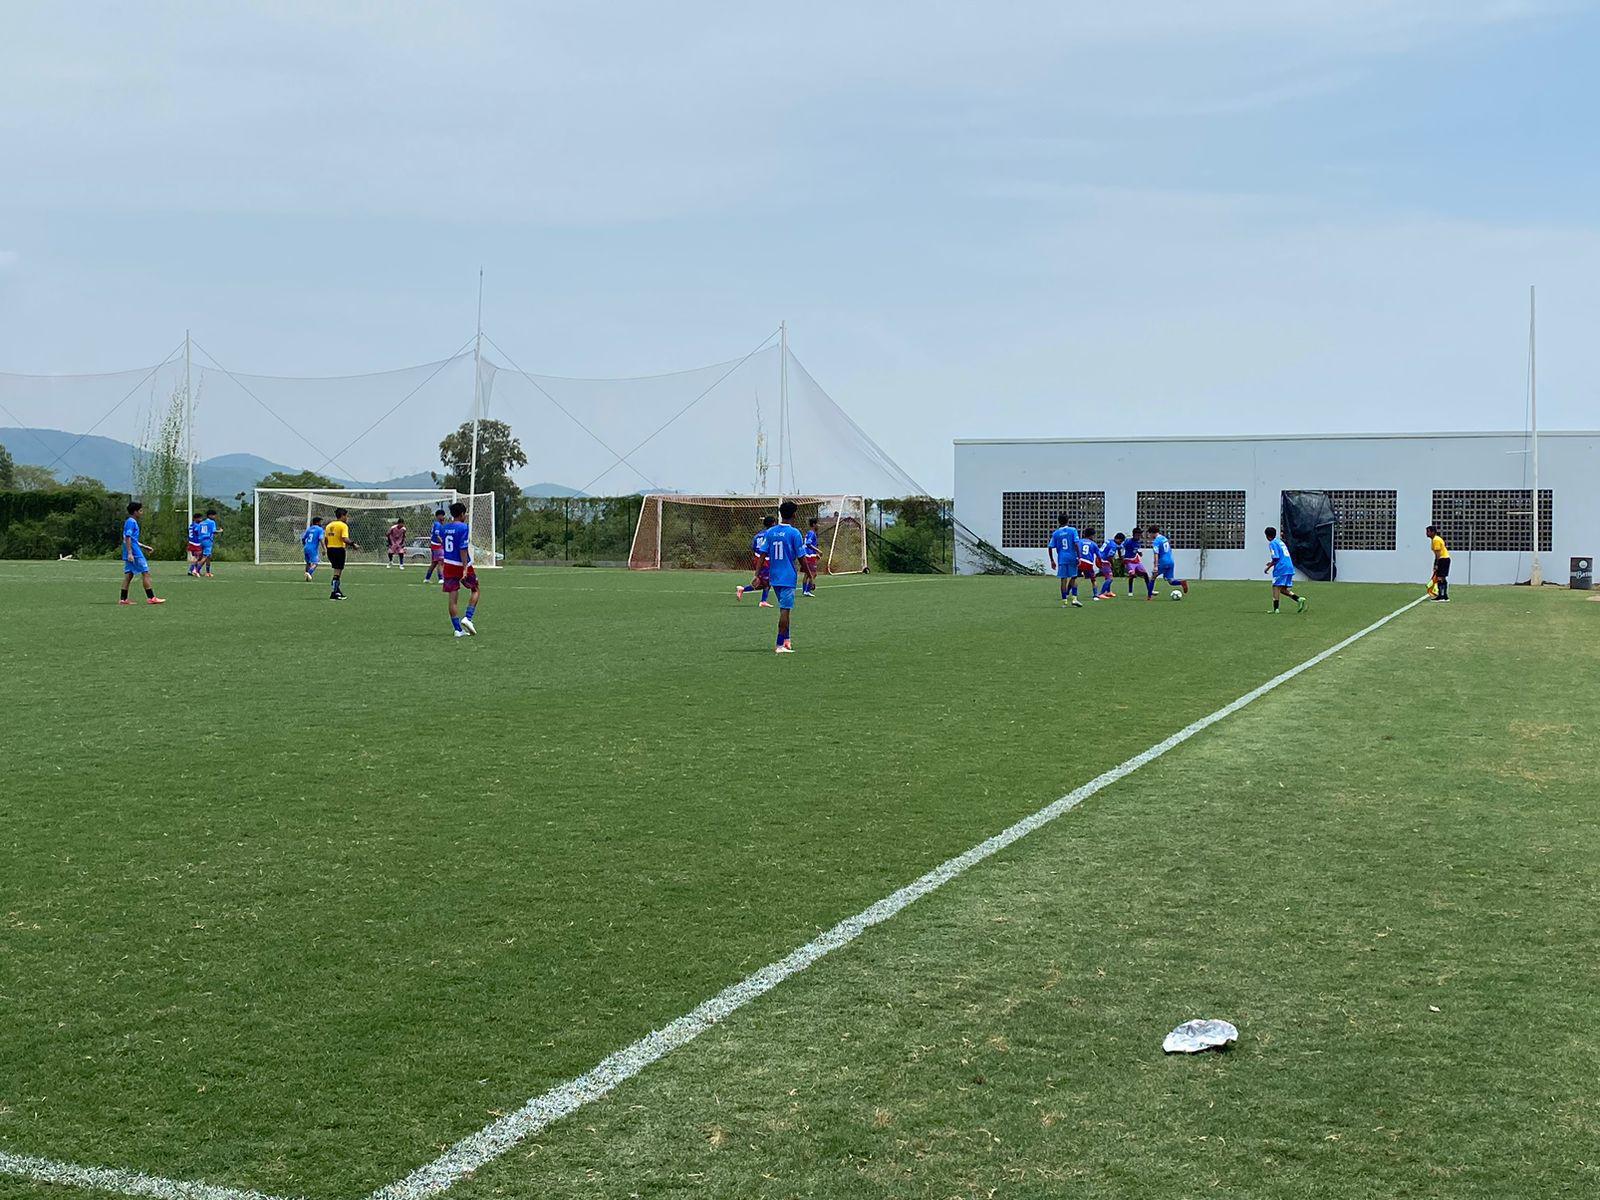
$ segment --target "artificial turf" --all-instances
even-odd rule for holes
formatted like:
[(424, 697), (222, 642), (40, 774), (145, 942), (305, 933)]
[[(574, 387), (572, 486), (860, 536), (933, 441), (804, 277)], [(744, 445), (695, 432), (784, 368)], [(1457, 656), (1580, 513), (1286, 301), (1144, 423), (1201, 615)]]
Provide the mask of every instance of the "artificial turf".
[[(0, 883), (0, 1150), (319, 1198), (362, 1195), (1008, 823), (1399, 606), (1412, 588), (1313, 587), (1310, 614), (1266, 617), (1264, 585), (1203, 585), (1183, 604), (1117, 600), (1066, 613), (1041, 580), (836, 579), (796, 615), (794, 657), (771, 654), (772, 613), (733, 603), (730, 576), (507, 569), (488, 576), (478, 639), (450, 639), (442, 598), (413, 572), (351, 571), (344, 605), (286, 571), (229, 566), (212, 582), (168, 577), (166, 607), (117, 609), (114, 566), (0, 564), (0, 581), (42, 616), (0, 628), (11, 684), (11, 793), (0, 814), (7, 869)], [(1503, 1088), (1540, 1081), (1549, 1093), (1512, 1114), (1555, 1122), (1515, 1151), (1571, 1149), (1596, 1117), (1567, 1079), (1586, 1060), (1548, 1038), (1596, 983), (1568, 959), (1595, 934), (1594, 830), (1573, 803), (1595, 730), (1570, 714), (1595, 688), (1555, 674), (1590, 615), (1572, 597), (1464, 589), (1455, 603), (1412, 612), (948, 888), (466, 1184), (461, 1194), (1042, 1195), (1066, 1184), (1108, 1194), (1290, 1193), (1323, 1170), (1351, 1195), (1454, 1194), (1478, 1177), (1529, 1181), (1460, 1110), (1493, 1124)], [(1450, 1040), (1490, 1001), (1402, 1022), (1409, 994), (1505, 967), (1520, 981), (1501, 996), (1524, 1019), (1489, 1052)], [(1150, 1050), (1191, 1008), (1238, 1019), (1247, 1041), (1226, 1060), (1171, 1063)], [(1473, 661), (1515, 621), (1514, 656), (1537, 684), (1516, 693)], [(1405, 1090), (1393, 1141), (1363, 1125), (1379, 1085)], [(0, 1178), (0, 1196), (52, 1190)], [(1545, 858), (1517, 839), (1544, 829)]]

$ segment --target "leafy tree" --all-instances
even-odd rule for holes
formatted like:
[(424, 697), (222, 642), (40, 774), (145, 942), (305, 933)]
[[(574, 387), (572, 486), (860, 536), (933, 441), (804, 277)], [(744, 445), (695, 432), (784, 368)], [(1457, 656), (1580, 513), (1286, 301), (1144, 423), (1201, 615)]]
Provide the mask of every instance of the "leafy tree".
[[(499, 420), (485, 419), (479, 425), (476, 485), (479, 492), (492, 492), (495, 497), (497, 529), (506, 529), (521, 500), (521, 490), (511, 477), (512, 471), (527, 465), (527, 457), (508, 424)], [(439, 479), (440, 485), (466, 494), (470, 487), (474, 428), (469, 420), (440, 442), (440, 457), (446, 473)]]
[(29, 464), (15, 464), (13, 468), (13, 488), (19, 491), (51, 491), (59, 489), (61, 485), (51, 469)]
[[(281, 471), (274, 471), (260, 480), (256, 486), (262, 488), (269, 488), (335, 490), (344, 487), (325, 477), (310, 471), (289, 472)], [(245, 497), (241, 492), (238, 497), (242, 504)]]
[(15, 487), (15, 464), (12, 457), (4, 445), (0, 443), (0, 490), (9, 490)]

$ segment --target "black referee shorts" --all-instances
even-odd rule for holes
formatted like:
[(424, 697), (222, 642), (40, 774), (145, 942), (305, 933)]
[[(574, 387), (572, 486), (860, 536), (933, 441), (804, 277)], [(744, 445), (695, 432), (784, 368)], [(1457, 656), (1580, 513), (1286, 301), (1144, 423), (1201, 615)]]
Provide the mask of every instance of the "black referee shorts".
[(328, 553), (329, 562), (332, 568), (336, 571), (342, 571), (346, 563), (346, 551), (344, 547), (338, 548), (329, 548)]
[(1434, 573), (1437, 578), (1444, 579), (1449, 577), (1451, 559), (1447, 558), (1435, 559), (1434, 568)]

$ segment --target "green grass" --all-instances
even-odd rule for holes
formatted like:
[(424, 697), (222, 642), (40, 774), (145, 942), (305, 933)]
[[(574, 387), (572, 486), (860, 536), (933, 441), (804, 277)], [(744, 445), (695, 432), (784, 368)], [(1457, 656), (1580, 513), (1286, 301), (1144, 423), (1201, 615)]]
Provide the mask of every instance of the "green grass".
[[(731, 576), (508, 570), (488, 575), (479, 639), (449, 639), (442, 599), (412, 572), (353, 571), (346, 605), (288, 572), (230, 566), (213, 582), (167, 577), (165, 608), (117, 609), (114, 567), (0, 564), (0, 582), (27, 607), (0, 632), (12, 688), (10, 797), (0, 808), (0, 1149), (320, 1199), (362, 1195), (982, 838), (1400, 605), (1414, 588), (1314, 587), (1311, 613), (1266, 618), (1263, 585), (1201, 585), (1187, 602), (1055, 608), (1047, 580), (837, 580), (796, 616), (794, 657), (771, 655), (772, 613), (732, 603)], [(1256, 1195), (1577, 1195), (1596, 1188), (1595, 1011), (1600, 836), (1583, 798), (1593, 793), (1599, 613), (1573, 596), (1462, 589), (1456, 603), (1412, 612), (974, 871), (470, 1181), (457, 1194), (640, 1196)], [(1167, 1027), (1197, 1012), (1236, 1019), (1244, 1042), (1228, 1057), (1169, 1061), (1158, 1050)], [(0, 1177), (0, 1197), (53, 1191)]]

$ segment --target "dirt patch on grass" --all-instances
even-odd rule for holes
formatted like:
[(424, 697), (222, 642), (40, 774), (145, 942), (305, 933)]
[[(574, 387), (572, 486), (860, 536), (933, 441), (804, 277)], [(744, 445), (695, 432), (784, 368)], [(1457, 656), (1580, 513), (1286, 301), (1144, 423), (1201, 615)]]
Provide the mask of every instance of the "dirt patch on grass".
[(1536, 741), (1551, 736), (1565, 736), (1575, 732), (1575, 724), (1570, 722), (1560, 723), (1548, 723), (1517, 720), (1510, 722), (1508, 728), (1510, 733), (1519, 739)]

